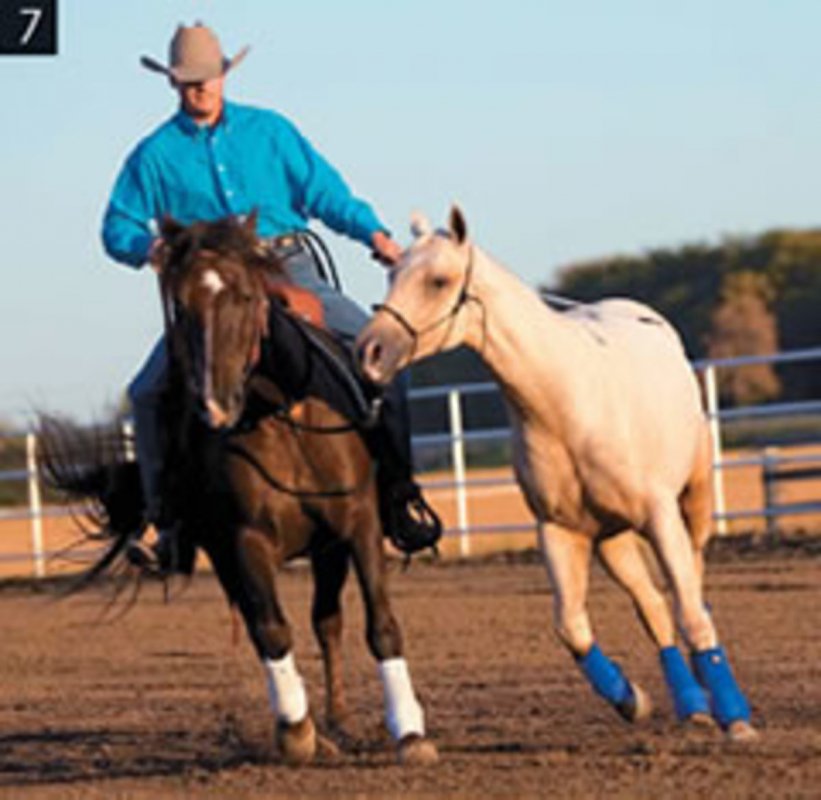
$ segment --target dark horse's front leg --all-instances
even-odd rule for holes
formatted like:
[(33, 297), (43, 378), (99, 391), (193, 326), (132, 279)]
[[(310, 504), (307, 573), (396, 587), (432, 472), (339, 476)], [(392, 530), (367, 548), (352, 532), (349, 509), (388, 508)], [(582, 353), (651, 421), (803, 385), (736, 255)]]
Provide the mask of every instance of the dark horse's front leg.
[(326, 697), (326, 720), (330, 733), (344, 734), (343, 725), (348, 715), (344, 689), (341, 645), (343, 622), (341, 603), (341, 592), (349, 572), (350, 550), (346, 542), (336, 540), (321, 545), (311, 553), (311, 561), (314, 578), (314, 596), (312, 610), (312, 621), (314, 632), (322, 652), (325, 675)]
[(247, 526), (239, 529), (235, 541), (221, 545), (221, 552), (211, 553), (212, 561), (229, 596), (237, 603), (252, 641), (265, 669), (271, 707), (277, 722), (277, 741), (284, 758), (288, 763), (299, 764), (310, 762), (316, 753), (317, 739), (302, 678), (293, 659), (291, 630), (281, 610), (275, 587), (275, 570), (279, 561), (276, 548), (265, 532)]
[(431, 764), (439, 760), (435, 745), (425, 738), (424, 713), (416, 697), (403, 653), (401, 632), (390, 606), (387, 590), (387, 579), (382, 534), (375, 503), (370, 503), (369, 507), (362, 508), (358, 517), (360, 521), (351, 540), (351, 546), (366, 612), (367, 640), (370, 651), (379, 664), (379, 674), (383, 685), (386, 727), (397, 743), (399, 760), (406, 764)]

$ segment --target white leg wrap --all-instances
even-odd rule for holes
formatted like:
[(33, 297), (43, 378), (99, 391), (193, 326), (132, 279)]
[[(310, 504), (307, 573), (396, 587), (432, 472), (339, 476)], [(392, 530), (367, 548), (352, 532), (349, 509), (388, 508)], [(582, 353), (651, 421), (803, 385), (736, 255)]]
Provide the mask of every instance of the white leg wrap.
[(386, 724), (392, 737), (398, 741), (410, 734), (424, 735), (424, 713), (414, 693), (406, 661), (402, 658), (394, 658), (379, 662), (379, 672), (384, 688), (385, 714)]
[(265, 668), (270, 702), (271, 707), (277, 719), (291, 724), (299, 722), (306, 717), (308, 710), (308, 702), (302, 679), (296, 668), (292, 654), (290, 653), (278, 660), (264, 659), (263, 664)]

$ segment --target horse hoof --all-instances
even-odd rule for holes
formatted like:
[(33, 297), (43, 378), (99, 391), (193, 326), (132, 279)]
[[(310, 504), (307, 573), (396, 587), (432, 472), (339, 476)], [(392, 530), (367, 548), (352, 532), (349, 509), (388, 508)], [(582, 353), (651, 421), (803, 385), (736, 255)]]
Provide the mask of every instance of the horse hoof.
[(437, 763), (439, 759), (438, 751), (434, 743), (422, 736), (417, 734), (410, 734), (402, 739), (399, 743), (398, 750), (398, 759), (399, 763), (405, 766), (429, 766)]
[(694, 730), (704, 731), (713, 730), (718, 727), (716, 722), (708, 713), (700, 712), (695, 712), (681, 721), (683, 725)]
[(729, 725), (726, 732), (728, 739), (732, 742), (738, 742), (747, 743), (755, 741), (760, 738), (760, 734), (750, 723), (745, 720), (736, 720)]
[(317, 736), (314, 724), (310, 716), (306, 716), (303, 720), (294, 724), (285, 723), (280, 721), (277, 726), (277, 743), (284, 760), (288, 765), (297, 766), (307, 764), (314, 758), (317, 748)]
[(323, 758), (334, 759), (340, 757), (342, 750), (340, 746), (332, 739), (317, 732), (316, 739), (316, 754)]
[(631, 683), (632, 697), (628, 700), (615, 706), (621, 716), (627, 721), (632, 723), (639, 722), (647, 718), (651, 715), (653, 708), (652, 700), (647, 692), (639, 684)]

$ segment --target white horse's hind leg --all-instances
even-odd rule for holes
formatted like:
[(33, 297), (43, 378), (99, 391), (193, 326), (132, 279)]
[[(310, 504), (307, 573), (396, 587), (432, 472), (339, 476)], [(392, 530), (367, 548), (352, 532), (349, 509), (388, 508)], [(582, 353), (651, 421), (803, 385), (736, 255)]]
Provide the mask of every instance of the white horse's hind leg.
[(679, 505), (690, 539), (695, 559), (696, 573), (703, 593), (704, 561), (704, 551), (713, 533), (713, 491), (711, 479), (712, 475), (712, 454), (710, 444), (710, 432), (705, 422), (699, 442), (698, 451), (691, 476), (679, 499)]
[(649, 698), (640, 687), (629, 682), (618, 665), (606, 656), (595, 642), (586, 605), (589, 577), (589, 565), (593, 542), (589, 537), (553, 524), (544, 523), (540, 526), (539, 540), (546, 567), (554, 590), (554, 623), (557, 634), (573, 655), (582, 671), (596, 692), (609, 702), (623, 718), (632, 721), (648, 716), (652, 708)]
[(667, 647), (673, 645), (675, 640), (675, 630), (668, 604), (663, 595), (656, 586), (641, 551), (635, 532), (627, 531), (599, 542), (598, 551), (599, 557), (610, 574), (630, 595), (633, 600), (640, 619), (648, 633), (659, 648)]
[(716, 634), (711, 618), (704, 605), (694, 551), (676, 501), (665, 499), (657, 502), (652, 511), (648, 533), (661, 565), (667, 576), (674, 596), (678, 621), (685, 639), (690, 647), (696, 651), (716, 647)]
[(679, 719), (697, 722), (711, 721), (708, 700), (702, 688), (700, 687), (675, 644), (675, 629), (667, 601), (656, 586), (636, 535), (632, 530), (602, 541), (597, 551), (603, 563), (615, 580), (631, 595), (642, 622), (659, 649), (660, 664)]
[(675, 597), (678, 619), (684, 635), (691, 649), (693, 665), (699, 681), (709, 693), (713, 716), (733, 738), (744, 739), (751, 738), (756, 734), (749, 723), (750, 713), (749, 704), (738, 686), (723, 648), (718, 643), (715, 628), (703, 601), (700, 576), (693, 547), (676, 501), (664, 498), (658, 501), (651, 513), (649, 532), (658, 556), (667, 575)]

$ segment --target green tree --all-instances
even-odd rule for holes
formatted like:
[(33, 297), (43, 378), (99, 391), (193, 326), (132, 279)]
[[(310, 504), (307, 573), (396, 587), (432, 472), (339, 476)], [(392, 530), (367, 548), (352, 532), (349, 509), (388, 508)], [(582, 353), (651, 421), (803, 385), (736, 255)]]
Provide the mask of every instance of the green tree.
[[(774, 292), (767, 275), (745, 270), (727, 274), (722, 285), (720, 300), (711, 317), (711, 327), (706, 337), (707, 353), (710, 358), (724, 358), (748, 355), (768, 355), (778, 351), (778, 337), (776, 321), (771, 309), (774, 298)], [(771, 364), (756, 364), (718, 370), (719, 390), (724, 401), (736, 405), (750, 405), (774, 399), (780, 394), (781, 384)]]
[[(732, 314), (757, 318), (763, 327), (759, 334), (761, 340), (744, 338), (737, 329), (734, 353), (741, 354), (766, 351), (767, 346), (787, 350), (821, 346), (821, 230), (778, 230), (751, 237), (728, 237), (717, 245), (691, 244), (675, 249), (661, 249), (634, 256), (603, 259), (567, 266), (558, 273), (557, 282), (547, 289), (584, 301), (619, 295), (644, 301), (665, 315), (679, 331), (691, 358), (707, 357), (711, 340), (720, 351), (715, 326), (728, 327), (731, 311), (726, 307), (719, 315), (718, 308), (727, 305), (726, 291), (732, 292), (729, 276), (744, 273), (765, 279), (764, 299), (752, 291), (744, 302), (748, 311), (738, 308)], [(821, 370), (810, 362), (783, 365), (766, 377), (757, 389), (752, 385), (744, 389), (737, 387), (741, 398), (761, 390), (764, 396), (771, 396), (780, 381), (782, 399), (796, 400), (821, 397)], [(736, 288), (751, 286), (752, 277), (740, 278)]]

